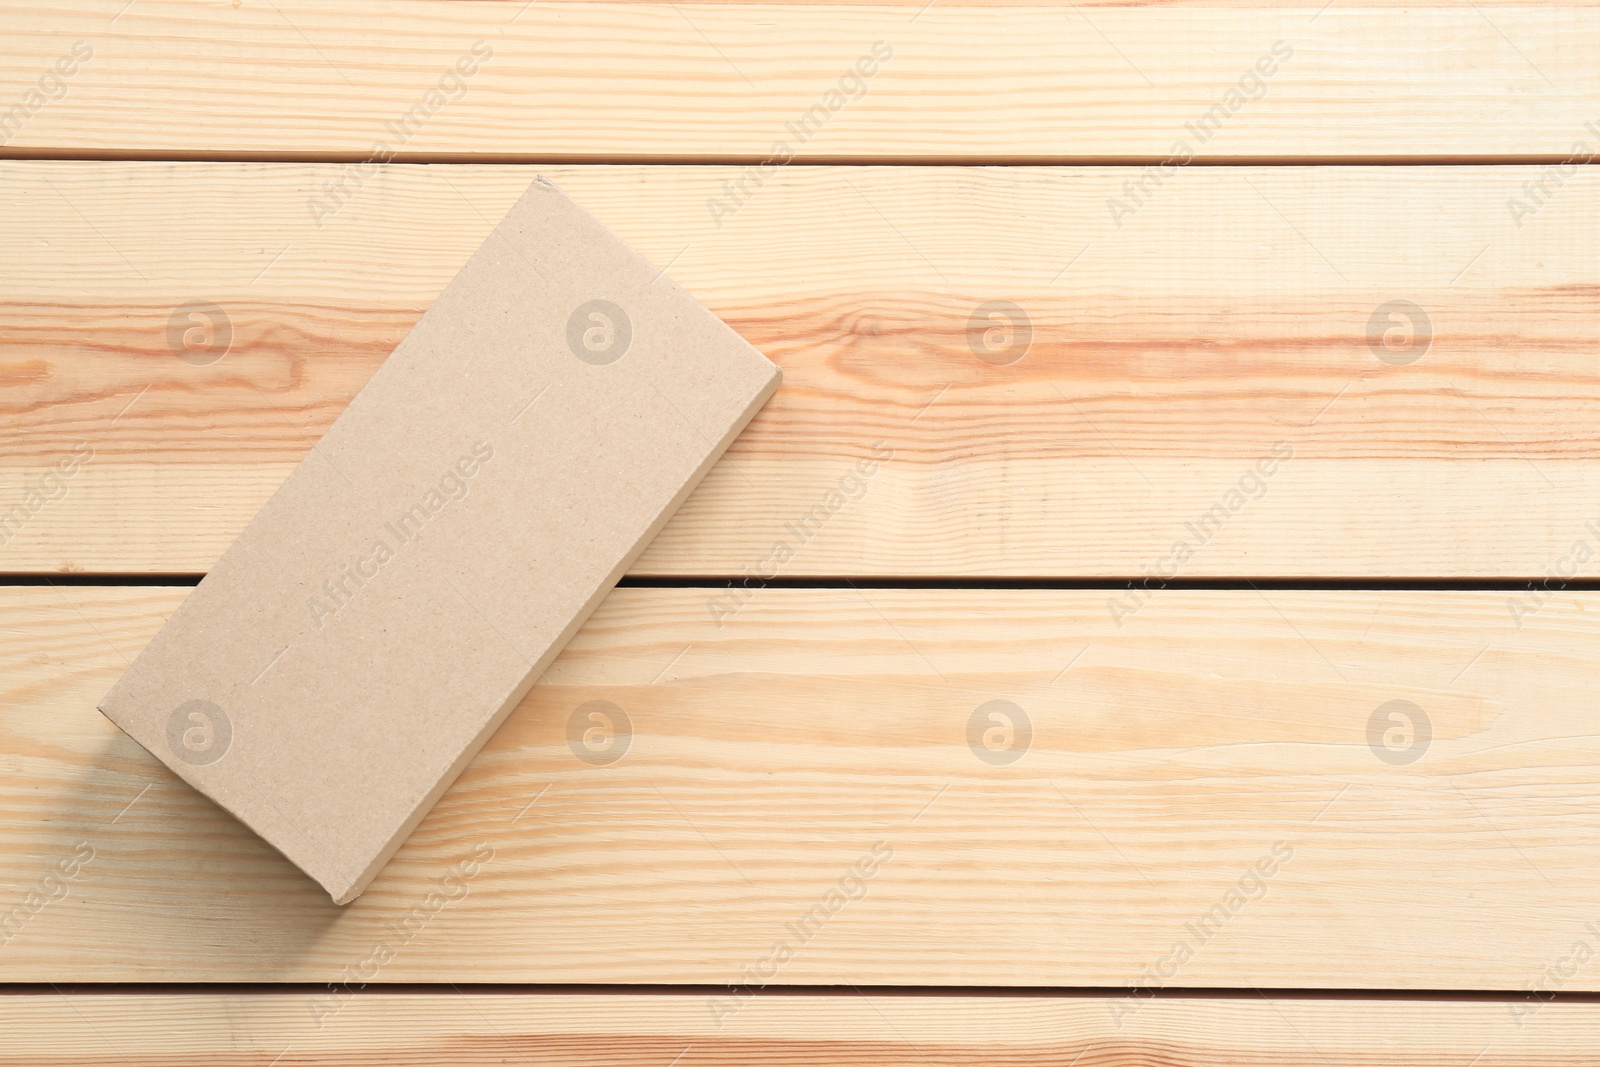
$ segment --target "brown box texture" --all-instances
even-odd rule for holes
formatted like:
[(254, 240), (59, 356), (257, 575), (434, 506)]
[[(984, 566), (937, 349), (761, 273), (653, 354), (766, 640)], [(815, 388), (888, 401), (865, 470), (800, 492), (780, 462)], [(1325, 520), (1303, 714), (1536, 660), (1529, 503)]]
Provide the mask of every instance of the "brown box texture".
[(293, 861), (342, 904), (359, 895), (779, 383), (779, 369), (543, 178), (537, 180), (104, 699), (100, 709), (133, 738)]

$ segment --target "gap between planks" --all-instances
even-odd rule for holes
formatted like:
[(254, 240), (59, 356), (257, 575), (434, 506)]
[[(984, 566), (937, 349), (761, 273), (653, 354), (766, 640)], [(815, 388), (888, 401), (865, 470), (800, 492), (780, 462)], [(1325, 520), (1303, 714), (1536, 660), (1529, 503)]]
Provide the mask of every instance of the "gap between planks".
[[(1596, 166), (1598, 160), (1575, 160), (1571, 152), (1511, 152), (1441, 156), (1415, 155), (1218, 155), (1193, 159), (1181, 165), (1186, 169), (1253, 167), (1257, 168), (1348, 167)], [(80, 162), (265, 163), (339, 166), (367, 162), (367, 154), (359, 152), (237, 152), (119, 149), (76, 151), (0, 147), (0, 161)], [(716, 166), (738, 170), (766, 163), (764, 154), (723, 156), (610, 154), (486, 153), (416, 153), (386, 165), (607, 166)], [(1074, 157), (1066, 159), (1044, 155), (948, 154), (904, 159), (816, 154), (792, 161), (784, 166), (873, 167), (1099, 168), (1116, 167), (1137, 169), (1171, 162), (1167, 154)]]

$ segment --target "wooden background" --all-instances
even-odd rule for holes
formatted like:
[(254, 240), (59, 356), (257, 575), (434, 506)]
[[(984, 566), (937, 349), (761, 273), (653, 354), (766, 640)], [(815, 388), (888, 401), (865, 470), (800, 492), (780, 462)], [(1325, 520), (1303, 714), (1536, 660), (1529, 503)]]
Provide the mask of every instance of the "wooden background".
[[(470, 0), (57, 0), (0, 7), (0, 575), (0, 1064), (701, 1063), (1579, 1065), (1600, 1049), (1600, 792), (1599, 180), (1600, 6), (1542, 2), (762, 3)], [(784, 386), (365, 896), (344, 909), (104, 720), (93, 705), (537, 174), (545, 173), (785, 368)], [(568, 720), (591, 699), (612, 700), (630, 720), (615, 763), (582, 763), (566, 745)], [(173, 341), (201, 303), (229, 324), (198, 354)], [(432, 908), (445, 871), (469, 854), (484, 860), (462, 895)], [(793, 130), (819, 105), (831, 115), (800, 145)], [(477, 68), (429, 98), (463, 55)], [(984, 740), (998, 708), (1016, 728)]]

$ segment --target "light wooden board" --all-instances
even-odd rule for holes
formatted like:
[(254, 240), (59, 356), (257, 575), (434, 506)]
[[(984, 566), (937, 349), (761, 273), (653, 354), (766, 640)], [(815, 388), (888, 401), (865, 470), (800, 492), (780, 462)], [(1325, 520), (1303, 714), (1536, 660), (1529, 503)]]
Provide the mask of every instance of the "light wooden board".
[[(1600, 436), (1593, 340), (1600, 322), (1600, 220), (1593, 169), (1571, 177), (1518, 225), (1506, 204), (1540, 173), (1531, 167), (1188, 168), (1116, 227), (1106, 204), (1135, 173), (1127, 168), (785, 168), (718, 227), (706, 207), (735, 172), (724, 167), (551, 167), (555, 180), (785, 368), (784, 387), (641, 560), (635, 573), (668, 575), (1203, 576), (1596, 576), (1600, 563), (1564, 560), (1600, 514)], [(22, 502), (49, 465), (82, 441), (95, 456), (0, 547), (0, 571), (199, 572), (209, 567), (526, 186), (531, 167), (390, 166), (318, 227), (307, 206), (339, 169), (314, 165), (16, 162), (0, 165), (3, 391), (0, 395), (0, 513)], [(173, 310), (207, 300), (229, 313), (233, 347), (217, 363), (198, 367), (173, 356)], [(973, 313), (991, 300), (1014, 302), (1032, 325), (1032, 346), (1013, 364), (990, 363)], [(1426, 351), (1403, 367), (1369, 334), (1375, 313), (1395, 300), (1414, 303), (1428, 318)], [(1278, 447), (1294, 453), (1265, 480), (1250, 471)], [(875, 451), (891, 458), (862, 479), (852, 469)]]
[(816, 1067), (870, 1063), (898, 1067), (965, 1064), (1016, 1067), (1081, 1062), (1088, 1067), (1128, 1067), (1156, 1063), (1180, 1067), (1299, 1067), (1573, 1067), (1591, 1063), (1600, 1032), (1600, 1007), (1591, 1004), (1427, 1001), (1172, 998), (1140, 1001), (1102, 997), (770, 996), (751, 998), (735, 1012), (714, 1015), (707, 995), (352, 994), (319, 1015), (318, 993), (284, 994), (0, 996), (0, 1024), (7, 1036), (0, 1063), (31, 1067), (264, 1066), (394, 1067), (415, 1064), (665, 1067), (705, 1067), (730, 1063)]
[[(0, 102), (19, 101), (81, 39), (93, 51), (58, 95), (10, 133), (4, 152), (43, 155), (129, 153), (146, 157), (369, 157), (379, 142), (403, 158), (768, 160), (782, 143), (811, 161), (1006, 158), (1040, 161), (1169, 157), (1191, 124), (1219, 105), (1228, 109), (1217, 137), (1192, 147), (1210, 158), (1452, 158), (1534, 154), (1565, 158), (1587, 122), (1600, 120), (1600, 17), (1592, 5), (1377, 4), (1041, 6), (577, 3), (274, 0), (270, 2), (69, 0), (45, 8), (11, 0), (0, 11)], [(1251, 98), (1227, 96), (1278, 41), (1293, 54)], [(427, 95), (477, 42), (493, 53), (471, 75), (432, 100)], [(840, 82), (879, 41), (892, 55), (863, 86)], [(806, 139), (787, 131), (818, 106), (825, 109)], [(410, 115), (403, 137), (387, 130)]]
[[(5, 589), (0, 617), (0, 903), (23, 910), (0, 949), (0, 981), (586, 982), (1521, 989), (1557, 972), (1562, 990), (1600, 989), (1600, 962), (1570, 964), (1575, 945), (1600, 943), (1594, 888), (1600, 763), (1600, 593), (1562, 595), (1514, 625), (1503, 592), (1166, 591), (1114, 624), (1103, 591), (765, 590), (717, 621), (707, 589), (617, 590), (361, 900), (341, 910), (277, 854), (181, 783), (94, 710), (94, 703), (184, 595), (181, 589), (37, 586)], [(568, 739), (597, 726), (592, 700), (611, 700), (631, 722), (627, 749), (609, 765), (579, 760)], [(1431, 723), (1429, 740), (1382, 710), (1407, 700)], [(1396, 749), (1423, 745), (1410, 764), (1381, 759), (1386, 728)]]

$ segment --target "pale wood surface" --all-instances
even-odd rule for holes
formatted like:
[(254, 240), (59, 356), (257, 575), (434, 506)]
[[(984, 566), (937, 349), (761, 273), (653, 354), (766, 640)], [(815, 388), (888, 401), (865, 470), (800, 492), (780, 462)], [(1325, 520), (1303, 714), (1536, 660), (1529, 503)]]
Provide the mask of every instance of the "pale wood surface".
[(962, 1064), (1031, 1067), (1081, 1062), (1089, 1067), (1301, 1067), (1576, 1067), (1594, 1062), (1595, 1004), (1424, 1001), (1173, 998), (1134, 1002), (1119, 998), (912, 997), (875, 995), (767, 996), (753, 999), (717, 1025), (707, 995), (354, 994), (318, 1028), (313, 992), (283, 994), (16, 996), (0, 998), (0, 1026), (8, 1033), (0, 1063), (31, 1067), (171, 1067), (176, 1064), (246, 1067), (329, 1065), (344, 1067), (535, 1064), (545, 1067), (614, 1064), (630, 1067), (705, 1067), (732, 1063), (812, 1067), (877, 1064), (899, 1067)]
[[(16, 906), (76, 847), (94, 850), (59, 900), (31, 909), (0, 950), (0, 981), (351, 981), (377, 946), (399, 940), (370, 981), (741, 982), (744, 968), (769, 969), (771, 983), (1521, 989), (1596, 935), (1594, 894), (1600, 593), (1564, 594), (1514, 626), (1502, 592), (1163, 592), (1117, 627), (1100, 591), (763, 590), (717, 627), (702, 589), (619, 589), (362, 898), (343, 910), (235, 821), (192, 792), (94, 711), (94, 703), (182, 597), (182, 589), (30, 586), (5, 590), (0, 625), (0, 830), (6, 907)], [(631, 747), (612, 765), (581, 763), (566, 742), (569, 720), (592, 699), (611, 700), (632, 719)], [(994, 699), (1014, 702), (1032, 721), (1030, 747), (1009, 766), (982, 761), (966, 740), (972, 712)], [(1384, 762), (1366, 742), (1372, 712), (1393, 700), (1413, 701), (1431, 720), (1432, 742), (1410, 765)], [(776, 970), (763, 961), (875, 846), (894, 851)], [(445, 886), (448, 866), (487, 856), (457, 901), (435, 904), (404, 937), (394, 931)], [(1252, 896), (1202, 942), (1191, 930), (1244, 879)], [(1280, 842), (1294, 851), (1256, 891), (1246, 873)], [(1600, 967), (1589, 964), (1561, 978), (1564, 990), (1600, 989)], [(1192, 942), (1190, 958), (1163, 965), (1179, 941)]]
[[(1600, 381), (1594, 366), (1600, 247), (1593, 167), (1554, 181), (1542, 166), (1194, 166), (1128, 191), (1182, 140), (1205, 163), (1534, 163), (1600, 144), (1600, 5), (1585, 3), (890, 0), (882, 4), (471, 0), (0, 0), (0, 573), (200, 573), (209, 566), (431, 301), (535, 172), (544, 171), (786, 369), (785, 387), (638, 564), (643, 576), (1006, 577), (1594, 577), (1600, 574)], [(700, 983), (681, 995), (383, 994), (0, 995), (0, 1064), (790, 1063), (1513, 1067), (1594, 1063), (1597, 1007), (1514, 991), (1600, 991), (1596, 872), (1600, 593), (1022, 590), (764, 590), (736, 596), (711, 584), (616, 592), (364, 897), (345, 910), (103, 719), (93, 705), (185, 594), (171, 588), (0, 587), (0, 982)], [(730, 995), (749, 984), (1238, 988), (1235, 999)], [(203, 367), (175, 358), (170, 316), (192, 300), (225, 307), (235, 331), (227, 357)], [(1376, 308), (1402, 300), (1424, 309), (1433, 339), (1415, 364), (1382, 361), (1369, 335)], [(1033, 344), (1014, 364), (980, 359), (974, 309), (995, 300), (1025, 309)], [(1501, 990), (1482, 1000), (1272, 1000), (1258, 988)], [(1372, 739), (1393, 700), (1426, 710), (1432, 738), (1409, 764)], [(615, 764), (578, 758), (594, 699), (626, 710), (629, 745)], [(802, 145), (793, 130), (877, 41), (881, 68)], [(1193, 127), (1280, 41), (1279, 69), (1201, 145)], [(992, 700), (1026, 711), (1026, 752), (1009, 764), (981, 743)], [(1170, 555), (1277, 448), (1276, 470), (1175, 568)], [(41, 108), (26, 95), (74, 44), (93, 52)], [(481, 67), (450, 102), (426, 95), (477, 41)], [(77, 447), (93, 456), (55, 488), (44, 470)], [(360, 167), (379, 140), (423, 166)], [(16, 525), (9, 511), (42, 486), (53, 498)], [(781, 140), (797, 163), (750, 178)], [(886, 458), (863, 483), (844, 481), (872, 454)], [(392, 124), (433, 109), (400, 143)]]
[[(1528, 167), (1188, 168), (1117, 229), (1105, 205), (1133, 172), (1126, 168), (785, 168), (719, 229), (706, 210), (731, 168), (552, 167), (557, 182), (785, 368), (784, 387), (641, 560), (635, 574), (767, 574), (776, 543), (793, 549), (781, 575), (1126, 576), (1151, 568), (1280, 441), (1295, 455), (1176, 572), (1198, 576), (1545, 576), (1587, 533), (1600, 483), (1594, 362), (1600, 256), (1594, 173), (1577, 174), (1519, 228), (1506, 206), (1538, 172)], [(511, 166), (392, 166), (319, 228), (305, 203), (337, 168), (316, 165), (16, 162), (0, 165), (9, 223), (0, 233), (5, 388), (0, 479), (10, 508), (52, 460), (89, 441), (95, 457), (0, 550), (4, 571), (201, 572), (209, 566), (425, 308), (535, 172)], [(166, 330), (174, 308), (190, 300), (214, 300), (234, 321), (233, 349), (213, 366), (193, 366), (172, 356)], [(1016, 302), (1033, 322), (1033, 346), (1015, 364), (996, 366), (974, 355), (973, 309), (991, 299)], [(1408, 299), (1430, 316), (1432, 345), (1407, 367), (1379, 360), (1367, 340), (1375, 308)], [(876, 445), (894, 455), (803, 541), (793, 531)]]
[(374, 2), (367, 0), (181, 3), (170, 0), (61, 0), (44, 6), (12, 0), (0, 12), (0, 100), (19, 98), (77, 39), (91, 42), (95, 56), (71, 79), (67, 96), (35, 113), (4, 150), (44, 155), (129, 152), (165, 158), (329, 154), (359, 160), (478, 39), (495, 49), (464, 95), (440, 108), (402, 147), (406, 156), (610, 160), (769, 158), (776, 143), (877, 40), (895, 50), (864, 96), (842, 107), (803, 147), (805, 158), (877, 161), (1007, 157), (1040, 160), (1168, 157), (1187, 124), (1215, 105), (1277, 40), (1295, 50), (1265, 96), (1241, 107), (1204, 151), (1213, 158), (1446, 158), (1533, 153), (1565, 158), (1600, 96), (1600, 16), (1592, 5), (1436, 4), (1171, 5), (994, 7), (761, 4)]

